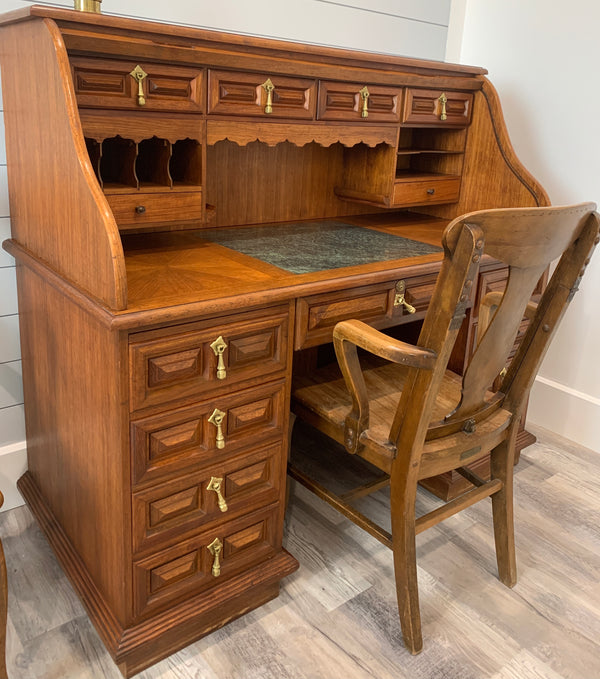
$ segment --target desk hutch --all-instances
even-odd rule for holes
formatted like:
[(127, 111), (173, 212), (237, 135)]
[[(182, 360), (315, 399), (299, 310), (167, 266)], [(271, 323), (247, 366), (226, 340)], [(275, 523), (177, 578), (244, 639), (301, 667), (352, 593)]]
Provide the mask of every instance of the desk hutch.
[[(122, 673), (127, 677), (277, 595), (280, 580), (298, 566), (282, 546), (289, 397), (293, 374), (321, 360), (337, 320), (354, 317), (408, 336), (423, 317), (441, 263), (440, 235), (451, 218), (481, 208), (548, 205), (547, 194), (518, 161), (508, 139), (497, 95), (480, 68), (267, 40), (33, 5), (0, 17), (0, 39), (12, 236), (4, 245), (17, 261), (29, 470), (18, 484)], [(505, 270), (484, 259), (451, 364), (458, 372), (476, 339), (478, 297), (505, 284)], [(430, 488), (447, 496), (457, 491), (457, 479), (431, 479)]]

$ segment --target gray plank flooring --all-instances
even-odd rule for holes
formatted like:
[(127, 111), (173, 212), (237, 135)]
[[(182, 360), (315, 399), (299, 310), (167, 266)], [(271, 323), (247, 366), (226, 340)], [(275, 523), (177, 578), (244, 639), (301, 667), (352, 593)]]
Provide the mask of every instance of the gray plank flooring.
[[(396, 608), (391, 552), (299, 486), (293, 486), (286, 522), (285, 546), (300, 561), (300, 569), (283, 582), (280, 597), (139, 674), (139, 679), (530, 679), (600, 679), (600, 453), (580, 448), (543, 430), (534, 430), (539, 442), (524, 451), (516, 471), (516, 522), (519, 583), (510, 591), (497, 580), (489, 502), (479, 504), (418, 536), (418, 558), (424, 649), (420, 656), (411, 656), (402, 645)], [(26, 506), (0, 514), (0, 531), (6, 554), (9, 577), (8, 668), (10, 679), (120, 679), (115, 667)], [(384, 490), (360, 501), (362, 510), (381, 522), (387, 522), (388, 493)], [(423, 491), (419, 497), (419, 509), (424, 512), (438, 502)], [(311, 450), (311, 437), (296, 441), (297, 449)], [(307, 461), (318, 471), (318, 455)]]

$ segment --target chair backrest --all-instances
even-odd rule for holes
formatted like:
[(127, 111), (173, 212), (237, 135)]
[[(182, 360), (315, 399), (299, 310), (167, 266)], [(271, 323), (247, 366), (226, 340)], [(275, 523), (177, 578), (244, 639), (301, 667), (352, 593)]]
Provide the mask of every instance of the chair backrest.
[[(444, 235), (445, 259), (418, 342), (419, 346), (435, 351), (439, 355), (434, 371), (412, 370), (397, 411), (389, 438), (400, 446), (399, 438), (407, 437), (406, 444), (467, 429), (501, 405), (518, 415), (557, 325), (574, 293), (598, 238), (600, 220), (593, 203), (559, 207), (483, 210), (463, 215), (449, 224)], [(443, 421), (430, 426), (431, 410), (474, 286), (480, 259), (484, 253), (508, 266), (508, 278), (505, 291), (492, 318), (468, 364), (463, 376), (461, 399)], [(506, 363), (534, 290), (547, 267), (560, 256), (559, 262), (498, 391), (491, 399), (489, 389)]]

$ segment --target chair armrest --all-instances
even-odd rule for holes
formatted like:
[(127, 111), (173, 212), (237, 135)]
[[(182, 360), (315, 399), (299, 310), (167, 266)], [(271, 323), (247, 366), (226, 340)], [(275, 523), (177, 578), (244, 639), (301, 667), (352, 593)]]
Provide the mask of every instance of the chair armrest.
[(437, 354), (430, 350), (424, 349), (390, 337), (366, 324), (357, 320), (340, 321), (334, 328), (333, 334), (334, 342), (349, 342), (375, 355), (395, 363), (411, 367), (425, 369), (432, 369), (437, 358)]
[(333, 337), (335, 352), (347, 387), (352, 399), (352, 408), (345, 420), (344, 435), (344, 444), (349, 453), (356, 453), (361, 449), (360, 436), (369, 426), (369, 401), (365, 382), (357, 352), (357, 347), (361, 347), (371, 353), (395, 363), (416, 368), (433, 369), (437, 358), (435, 352), (417, 347), (389, 337), (360, 321), (351, 320), (338, 323), (334, 328)]

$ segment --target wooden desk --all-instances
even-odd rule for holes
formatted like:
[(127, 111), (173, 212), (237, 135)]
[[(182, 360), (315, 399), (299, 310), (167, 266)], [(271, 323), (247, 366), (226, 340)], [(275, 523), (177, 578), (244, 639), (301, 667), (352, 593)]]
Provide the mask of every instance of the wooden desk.
[[(18, 484), (123, 674), (130, 675), (277, 595), (280, 580), (298, 565), (282, 547), (289, 394), (293, 370), (310, 365), (314, 349), (327, 343), (337, 320), (356, 316), (378, 327), (411, 326), (424, 315), (441, 260), (439, 250), (398, 258), (375, 252), (372, 261), (299, 272), (227, 246), (215, 234), (233, 234), (232, 227), (265, 225), (284, 239), (308, 224), (314, 239), (333, 221), (369, 234), (368, 242), (388, 233), (439, 247), (443, 227), (455, 216), (479, 208), (549, 204), (545, 192), (516, 159), (503, 124), (499, 103), (483, 69), (263, 40), (33, 6), (0, 18), (2, 71), (13, 239), (3, 245), (17, 260), (29, 470)], [(477, 323), (476, 305), (468, 313), (451, 364), (458, 371), (473, 344)], [(503, 284), (506, 273), (493, 262), (484, 260), (474, 298)], [(453, 479), (441, 479), (437, 491), (452, 492)], [(395, 293), (404, 280), (406, 305)]]

